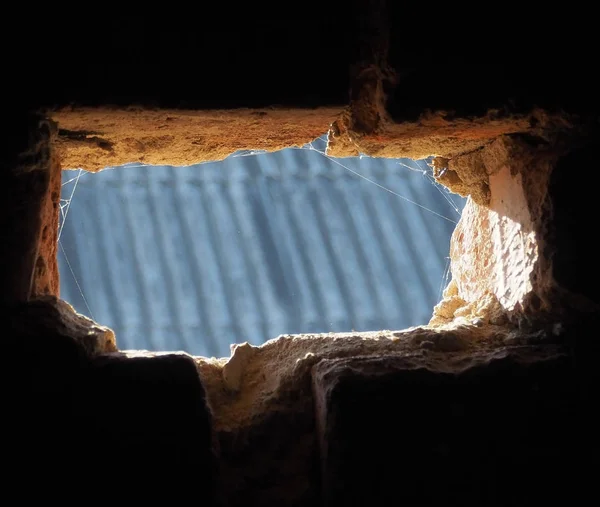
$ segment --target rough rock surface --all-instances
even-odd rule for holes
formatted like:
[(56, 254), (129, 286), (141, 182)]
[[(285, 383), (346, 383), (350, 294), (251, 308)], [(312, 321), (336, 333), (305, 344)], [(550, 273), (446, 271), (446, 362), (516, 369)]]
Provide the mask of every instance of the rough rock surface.
[[(392, 356), (405, 357), (418, 357), (426, 363), (442, 364), (451, 359), (468, 364), (498, 348), (522, 344), (530, 340), (539, 343), (553, 342), (557, 336), (543, 332), (529, 337), (507, 326), (485, 325), (465, 322), (436, 329), (422, 327), (399, 331), (383, 331), (370, 333), (281, 336), (258, 347), (244, 345), (233, 348), (232, 359), (196, 358), (212, 415), (214, 429), (220, 452), (219, 498), (222, 505), (314, 505), (320, 501), (319, 450), (315, 424), (314, 398), (311, 386), (311, 370), (319, 361), (339, 358)], [(239, 383), (231, 386), (231, 370)]]
[[(556, 216), (579, 216), (579, 221), (570, 220), (572, 228), (581, 228), (587, 211), (591, 211), (593, 205), (590, 199), (579, 200), (573, 195), (558, 202), (557, 193), (565, 194), (559, 186), (550, 187), (551, 181), (569, 151), (564, 143), (549, 143), (540, 138), (523, 136), (502, 136), (481, 150), (449, 160), (447, 172), (458, 175), (467, 188), (481, 190), (476, 194), (471, 194), (452, 237), (450, 250), (452, 281), (444, 295), (444, 299), (436, 308), (430, 324), (448, 322), (456, 317), (484, 318), (498, 323), (503, 314), (518, 321), (546, 317), (560, 321), (567, 307), (596, 312), (598, 307), (572, 287), (583, 276), (566, 260), (561, 251), (584, 250), (586, 235), (562, 235), (553, 224)], [(587, 276), (597, 280), (597, 271), (591, 267)], [(574, 163), (570, 170), (575, 171), (580, 167)], [(560, 261), (560, 268), (554, 265), (555, 260)]]
[(37, 256), (30, 295), (32, 297), (47, 295), (60, 296), (60, 278), (57, 253), (59, 234), (59, 219), (62, 184), (62, 172), (55, 145), (56, 133), (55, 125), (52, 125), (52, 134), (50, 140), (50, 154), (49, 167), (45, 170), (49, 171), (49, 177), (48, 188), (44, 195), (40, 212), (42, 224)]
[[(361, 153), (376, 157), (421, 159), (431, 156), (448, 159), (479, 150), (492, 142), (499, 136), (521, 133), (546, 138), (553, 136), (555, 132), (570, 128), (579, 120), (568, 115), (550, 114), (542, 110), (534, 109), (530, 113), (510, 114), (494, 110), (473, 118), (455, 116), (445, 111), (423, 112), (416, 120), (410, 121), (395, 122), (381, 112), (383, 117), (374, 131), (363, 132), (355, 130), (355, 126), (349, 113), (345, 112), (333, 123), (329, 133), (328, 154), (335, 157), (357, 156)], [(474, 186), (469, 173), (470, 169), (464, 173), (447, 173), (450, 178), (439, 180), (455, 192), (465, 196), (475, 192), (480, 184), (479, 175), (475, 175)]]
[(257, 150), (274, 151), (293, 146), (302, 146), (326, 134), (331, 123), (338, 117), (343, 108), (285, 109), (272, 108), (225, 110), (181, 110), (132, 108), (122, 109), (105, 107), (101, 108), (69, 108), (48, 112), (49, 116), (58, 123), (59, 133), (56, 145), (63, 169), (83, 169), (94, 172), (110, 167), (131, 163), (180, 166), (220, 160), (239, 150)]
[(58, 218), (58, 207), (60, 196), (60, 171), (53, 148), (55, 131), (53, 123), (38, 115), (30, 115), (11, 125), (9, 137), (5, 141), (8, 149), (3, 151), (0, 161), (0, 180), (4, 194), (0, 216), (0, 278), (2, 289), (0, 298), (6, 305), (25, 301), (32, 296), (46, 294), (58, 295), (59, 284), (58, 265), (56, 254)]
[[(205, 111), (132, 108), (80, 108), (50, 110), (49, 115), (59, 126), (57, 149), (64, 169), (81, 168), (93, 172), (109, 167), (130, 163), (189, 165), (201, 162), (219, 160), (239, 150), (260, 150), (273, 151), (292, 146), (301, 146), (329, 132), (328, 154), (335, 157), (356, 156), (363, 154), (380, 157), (421, 159), (432, 155), (449, 158), (479, 149), (502, 135), (516, 133), (548, 136), (551, 131), (568, 126), (573, 119), (565, 115), (551, 115), (535, 109), (529, 114), (511, 115), (491, 111), (485, 116), (474, 118), (455, 118), (443, 112), (425, 113), (416, 121), (395, 123), (384, 116), (374, 132), (360, 132), (351, 119), (349, 110), (339, 107), (308, 109), (282, 109), (272, 108)], [(473, 186), (466, 178), (461, 192), (472, 192)]]

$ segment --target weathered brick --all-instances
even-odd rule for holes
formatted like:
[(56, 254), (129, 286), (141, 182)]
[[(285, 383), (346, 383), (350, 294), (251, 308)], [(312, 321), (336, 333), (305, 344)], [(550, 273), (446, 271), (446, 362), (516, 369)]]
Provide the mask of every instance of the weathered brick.
[(145, 352), (92, 355), (84, 352), (81, 346), (68, 335), (46, 333), (35, 339), (11, 339), (1, 374), (3, 417), (3, 434), (0, 457), (3, 467), (2, 485), (6, 496), (21, 504), (58, 503), (62, 505), (95, 505), (107, 500), (119, 503), (181, 505), (189, 501), (206, 506), (213, 505), (216, 476), (216, 458), (213, 449), (212, 418), (194, 360), (190, 355), (169, 353), (155, 354)]
[(216, 470), (211, 425), (211, 414), (205, 399), (205, 392), (199, 377), (194, 360), (186, 354), (156, 354), (139, 352), (132, 356), (120, 353), (97, 357), (92, 363), (85, 386), (86, 403), (82, 422), (90, 440), (88, 450), (92, 450), (93, 459), (86, 460), (95, 473), (86, 475), (85, 481), (92, 487), (103, 475), (110, 483), (119, 484), (118, 490), (139, 500), (165, 498), (173, 505), (195, 498), (193, 491), (198, 492), (201, 505), (212, 505)]
[(313, 380), (321, 452), (324, 505), (409, 505), (413, 506), (454, 505), (520, 505), (568, 496), (573, 502), (578, 491), (573, 478), (585, 469), (577, 455), (584, 440), (591, 457), (591, 440), (574, 430), (578, 427), (576, 383), (571, 358), (552, 345), (545, 348), (521, 347), (436, 363), (432, 356), (406, 356), (325, 360), (313, 367)]
[(33, 295), (58, 295), (59, 284), (56, 254), (56, 230), (58, 226), (58, 204), (60, 188), (60, 169), (58, 161), (53, 154), (52, 141), (54, 133), (54, 124), (37, 113), (13, 117), (9, 116), (5, 121), (10, 126), (0, 151), (0, 185), (3, 195), (0, 205), (0, 305), (8, 307), (25, 302)]

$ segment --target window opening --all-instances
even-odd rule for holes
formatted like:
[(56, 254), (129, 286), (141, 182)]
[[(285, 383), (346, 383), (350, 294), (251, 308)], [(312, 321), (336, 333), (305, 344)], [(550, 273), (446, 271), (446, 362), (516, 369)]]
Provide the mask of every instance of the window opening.
[(381, 159), (367, 156), (335, 159), (325, 154), (326, 140), (324, 136), (301, 148), (289, 148), (276, 153), (238, 152), (221, 161), (186, 167), (127, 165), (93, 174), (79, 170), (64, 171), (59, 230), (59, 267), (61, 275), (61, 296), (79, 311), (114, 329), (120, 349), (183, 350), (194, 355), (228, 357), (230, 344), (247, 341), (256, 345), (283, 334), (401, 329), (427, 323), (449, 279), (449, 239), (466, 201), (435, 182), (427, 160)]

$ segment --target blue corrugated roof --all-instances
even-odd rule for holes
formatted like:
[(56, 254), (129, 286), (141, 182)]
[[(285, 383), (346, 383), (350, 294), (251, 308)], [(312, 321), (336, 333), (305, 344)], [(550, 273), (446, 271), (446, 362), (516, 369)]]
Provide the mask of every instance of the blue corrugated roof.
[[(329, 159), (309, 149), (287, 149), (280, 152), (248, 156), (234, 155), (223, 161), (186, 167), (132, 165), (95, 174), (87, 173), (63, 186), (63, 198), (69, 199), (73, 185), (77, 183), (61, 235), (60, 264), (62, 298), (72, 303), (77, 310), (114, 329), (120, 349), (183, 350), (195, 355), (228, 356), (230, 343), (247, 341), (256, 344), (287, 333), (390, 329), (399, 329), (426, 323), (439, 299), (449, 252), (449, 239), (455, 224), (437, 215), (457, 221), (464, 200), (444, 193), (423, 173), (406, 169), (402, 164), (416, 166), (414, 161), (370, 158)], [(74, 179), (79, 173), (65, 170), (63, 182)]]

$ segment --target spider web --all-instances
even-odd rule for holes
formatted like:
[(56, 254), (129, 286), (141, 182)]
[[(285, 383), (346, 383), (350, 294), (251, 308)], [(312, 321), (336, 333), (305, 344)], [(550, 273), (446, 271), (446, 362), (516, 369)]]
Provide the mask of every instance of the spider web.
[[(375, 186), (412, 206), (416, 206), (433, 217), (455, 224), (460, 217), (463, 200), (438, 183), (433, 176), (433, 170), (430, 165), (431, 159), (416, 160), (406, 159), (399, 159), (395, 162), (402, 168), (419, 173), (433, 185), (454, 212), (456, 216), (447, 216), (417, 202), (402, 194), (402, 189), (392, 188), (362, 174), (357, 170), (353, 169), (342, 159), (331, 157), (326, 153), (327, 135), (324, 135), (301, 147), (291, 148), (297, 150), (308, 150), (318, 154), (328, 161), (347, 171), (354, 177), (362, 179)], [(74, 176), (63, 182), (60, 203), (60, 216), (58, 240), (60, 248), (67, 266), (90, 316), (93, 320), (92, 311), (61, 241), (63, 231), (73, 200), (77, 198), (77, 189), (80, 178), (85, 177), (94, 177), (81, 169), (77, 169)], [(450, 257), (445, 257), (445, 267), (438, 293), (438, 300), (441, 300), (442, 293), (449, 280), (450, 274)], [(232, 154), (227, 158), (253, 157), (265, 155), (266, 151), (254, 150), (244, 150)], [(150, 166), (146, 164), (138, 164), (134, 163), (123, 166), (128, 168)], [(360, 155), (359, 159), (372, 158), (365, 155)]]

